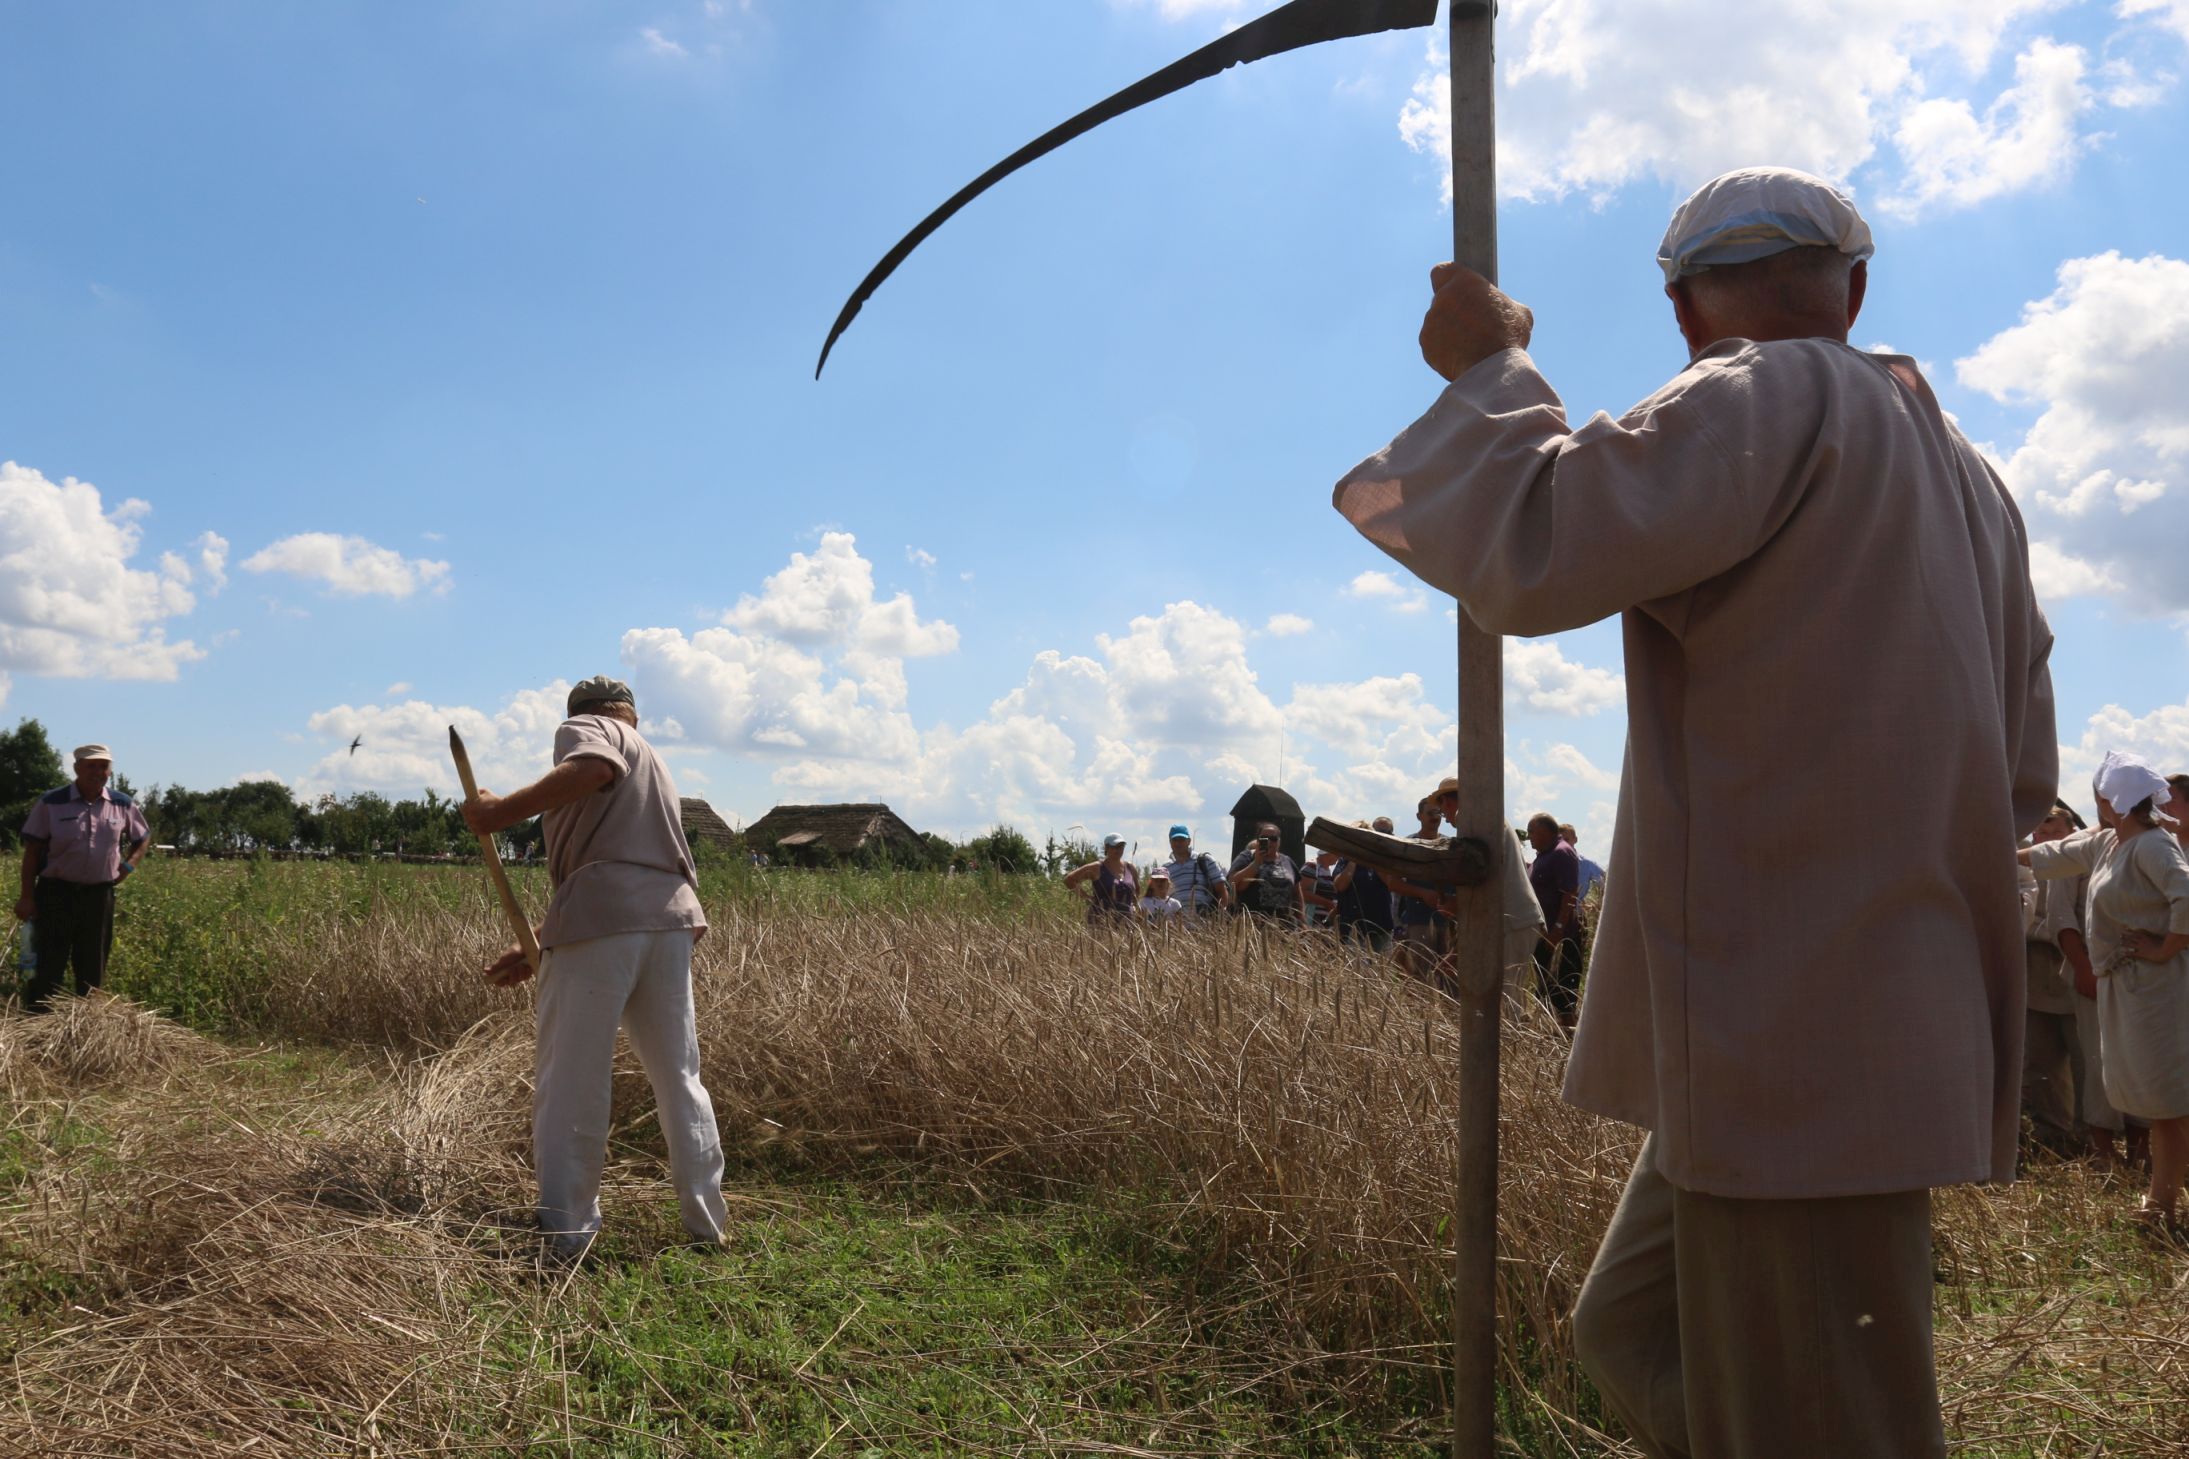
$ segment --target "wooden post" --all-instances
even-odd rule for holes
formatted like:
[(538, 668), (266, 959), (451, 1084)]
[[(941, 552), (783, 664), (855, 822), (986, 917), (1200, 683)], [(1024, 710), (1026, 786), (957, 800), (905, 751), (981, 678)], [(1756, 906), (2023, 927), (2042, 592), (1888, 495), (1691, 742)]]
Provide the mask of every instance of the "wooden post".
[[(1491, 848), (1489, 880), (1458, 890), (1453, 971), (1461, 992), (1459, 1093), (1453, 1303), (1453, 1459), (1492, 1459), (1495, 1449), (1497, 1242), (1500, 1043), (1504, 937), (1501, 882), (1512, 873), (1513, 845), (1505, 824), (1503, 774), (1502, 640), (1484, 631), (1461, 609), (1458, 627), (1458, 832)], [(1453, 258), (1491, 281), (1497, 281), (1493, 38), (1494, 4), (1484, 0), (1452, 0), (1449, 21)]]

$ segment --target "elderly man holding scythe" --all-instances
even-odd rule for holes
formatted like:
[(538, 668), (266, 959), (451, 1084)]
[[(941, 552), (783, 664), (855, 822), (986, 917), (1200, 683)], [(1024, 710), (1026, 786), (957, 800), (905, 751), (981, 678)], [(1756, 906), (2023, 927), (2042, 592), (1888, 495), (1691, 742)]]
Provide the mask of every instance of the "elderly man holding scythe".
[[(686, 1231), (700, 1244), (718, 1244), (724, 1232), (723, 1157), (713, 1106), (701, 1079), (691, 976), (691, 950), (706, 929), (675, 787), (665, 764), (640, 733), (632, 692), (620, 681), (596, 676), (572, 687), (554, 743), (554, 767), (539, 780), (503, 798), (481, 791), (463, 804), (465, 824), (481, 838), (541, 815), (553, 892), (538, 932), (541, 983), (536, 1005), (535, 1161), (540, 1190), (538, 1220), (550, 1256), (569, 1261), (582, 1255), (601, 1225), (599, 1190), (610, 1124), (612, 1062), (618, 1027), (626, 1033), (652, 1084)], [(484, 971), (497, 986), (514, 986), (536, 971), (521, 940)]]
[[(1575, 1311), (1575, 1344), (1610, 1406), (1649, 1454), (1824, 1459), (1944, 1454), (1931, 1345), (1930, 1187), (2014, 1175), (2022, 1021), (2022, 944), (2015, 870), (1994, 852), (2038, 825), (2054, 797), (2056, 754), (2046, 626), (2029, 581), (2027, 536), (2009, 493), (1943, 413), (1912, 360), (1849, 347), (1873, 244), (1849, 199), (1808, 174), (1759, 167), (1712, 180), (1677, 210), (1658, 257), (1691, 364), (1620, 420), (1599, 414), (1576, 429), (1528, 355), (1531, 312), (1464, 267), (1440, 265), (1418, 343), (1448, 385), (1428, 413), (1336, 486), (1335, 505), (1363, 534), (1494, 632), (1544, 635), (1622, 614), (1630, 724), (1610, 886), (1565, 1086), (1575, 1105), (1650, 1131)], [(1889, 838), (1785, 836), (1759, 828), (1830, 822), (1838, 800), (1888, 762), (1900, 770), (1900, 828)]]
[[(1569, 1099), (1652, 1132), (1579, 1303), (1576, 1342), (1612, 1406), (1651, 1454), (1790, 1458), (1943, 1453), (1930, 1341), (1929, 1187), (2013, 1175), (2022, 1011), (2020, 900), (2013, 869), (1990, 853), (2036, 825), (2055, 793), (2048, 629), (2033, 600), (2024, 527), (1998, 479), (1945, 418), (1912, 360), (1848, 348), (1872, 245), (1851, 203), (1818, 179), (1774, 168), (1726, 175), (1679, 209), (1659, 261), (1692, 364), (1626, 417), (1569, 428), (1560, 402), (1526, 356), (1533, 316), (1495, 288), (1493, 0), (1448, 0), (1454, 250), (1419, 338), (1425, 359), (1452, 385), (1425, 417), (1338, 486), (1335, 503), (1374, 543), (1459, 602), (1459, 839), (1422, 872), (1456, 887), (1461, 1025), (1454, 1300), (1454, 1455), (1492, 1454), (1500, 884), (1513, 858), (1503, 835), (1500, 633), (1544, 634), (1623, 613), (1631, 728), (1610, 890), (1568, 1076)], [(840, 310), (815, 371), (876, 288), (939, 226), (1000, 180), (1104, 122), (1235, 66), (1328, 41), (1432, 23), (1437, 0), (1292, 0), (1045, 132), (960, 189), (887, 252)], [(1911, 833), (1871, 843), (1759, 834), (1762, 824), (1823, 822), (1879, 762), (1904, 768)], [(1397, 845), (1356, 847), (1413, 874)]]

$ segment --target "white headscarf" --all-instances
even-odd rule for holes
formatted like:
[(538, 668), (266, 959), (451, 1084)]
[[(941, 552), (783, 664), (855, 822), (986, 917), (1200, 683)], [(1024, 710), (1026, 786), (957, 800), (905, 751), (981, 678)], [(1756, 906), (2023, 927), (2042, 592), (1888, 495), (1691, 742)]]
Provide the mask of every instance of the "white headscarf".
[(2162, 809), (2171, 798), (2171, 787), (2165, 778), (2137, 756), (2121, 751), (2110, 751), (2103, 759), (2094, 779), (2094, 791), (2113, 809), (2116, 816), (2124, 818), (2146, 799), (2152, 800), (2152, 818), (2169, 826), (2176, 824)]

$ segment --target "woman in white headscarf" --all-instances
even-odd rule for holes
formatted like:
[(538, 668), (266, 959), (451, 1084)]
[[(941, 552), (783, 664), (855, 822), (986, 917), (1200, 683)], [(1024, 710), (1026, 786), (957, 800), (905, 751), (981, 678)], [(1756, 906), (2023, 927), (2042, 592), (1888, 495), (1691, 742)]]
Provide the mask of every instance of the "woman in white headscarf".
[(2017, 858), (2041, 879), (2090, 876), (2088, 943), (2097, 981), (2105, 1092), (2118, 1109), (2150, 1120), (2151, 1185), (2139, 1219), (2179, 1232), (2176, 1206), (2189, 1163), (2189, 862), (2166, 814), (2171, 789), (2163, 777), (2135, 757), (2113, 751), (2098, 772), (2097, 792), (2117, 824), (2021, 850)]

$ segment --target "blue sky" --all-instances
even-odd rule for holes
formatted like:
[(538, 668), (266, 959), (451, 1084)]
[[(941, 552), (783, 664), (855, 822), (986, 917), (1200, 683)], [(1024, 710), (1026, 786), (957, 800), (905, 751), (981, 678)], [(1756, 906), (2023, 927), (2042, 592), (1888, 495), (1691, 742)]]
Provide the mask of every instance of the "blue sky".
[[(1149, 843), (1181, 816), (1215, 839), (1241, 786), (1280, 774), (1313, 812), (1399, 815), (1451, 760), (1451, 605), (1419, 592), (1329, 510), (1329, 483), (1428, 405), (1436, 384), (1413, 349), (1430, 264), (1447, 253), (1429, 32), (1350, 42), (1241, 69), (1101, 130), (974, 203), (889, 282), (813, 382), (823, 332), (866, 267), (931, 206), (1026, 138), (1268, 6), (1210, 0), (526, 4), (0, 7), (0, 549), (0, 716), (37, 715), (61, 742), (108, 740), (133, 780), (207, 786), (272, 773), (300, 792), (449, 788), (441, 731), (457, 721), (498, 784), (538, 771), (567, 681), (601, 670), (628, 677), (684, 788), (749, 821), (778, 800), (885, 798), (924, 828), (1118, 829)], [(1854, 340), (1912, 353), (2023, 501), (2059, 643), (2060, 734), (2071, 775), (2116, 743), (2189, 768), (2189, 243), (2179, 144), (2189, 129), (2189, 2), (1857, 1), (1771, 20), (1732, 0), (1509, 0), (1501, 20), (1502, 281), (1538, 313), (1535, 356), (1578, 418), (1643, 397), (1683, 363), (1651, 256), (1684, 191), (1723, 166), (1779, 160), (1846, 181), (1878, 233), (1870, 304)], [(1616, 624), (1508, 648), (1512, 806), (1559, 811), (1605, 848), (1623, 727)]]

